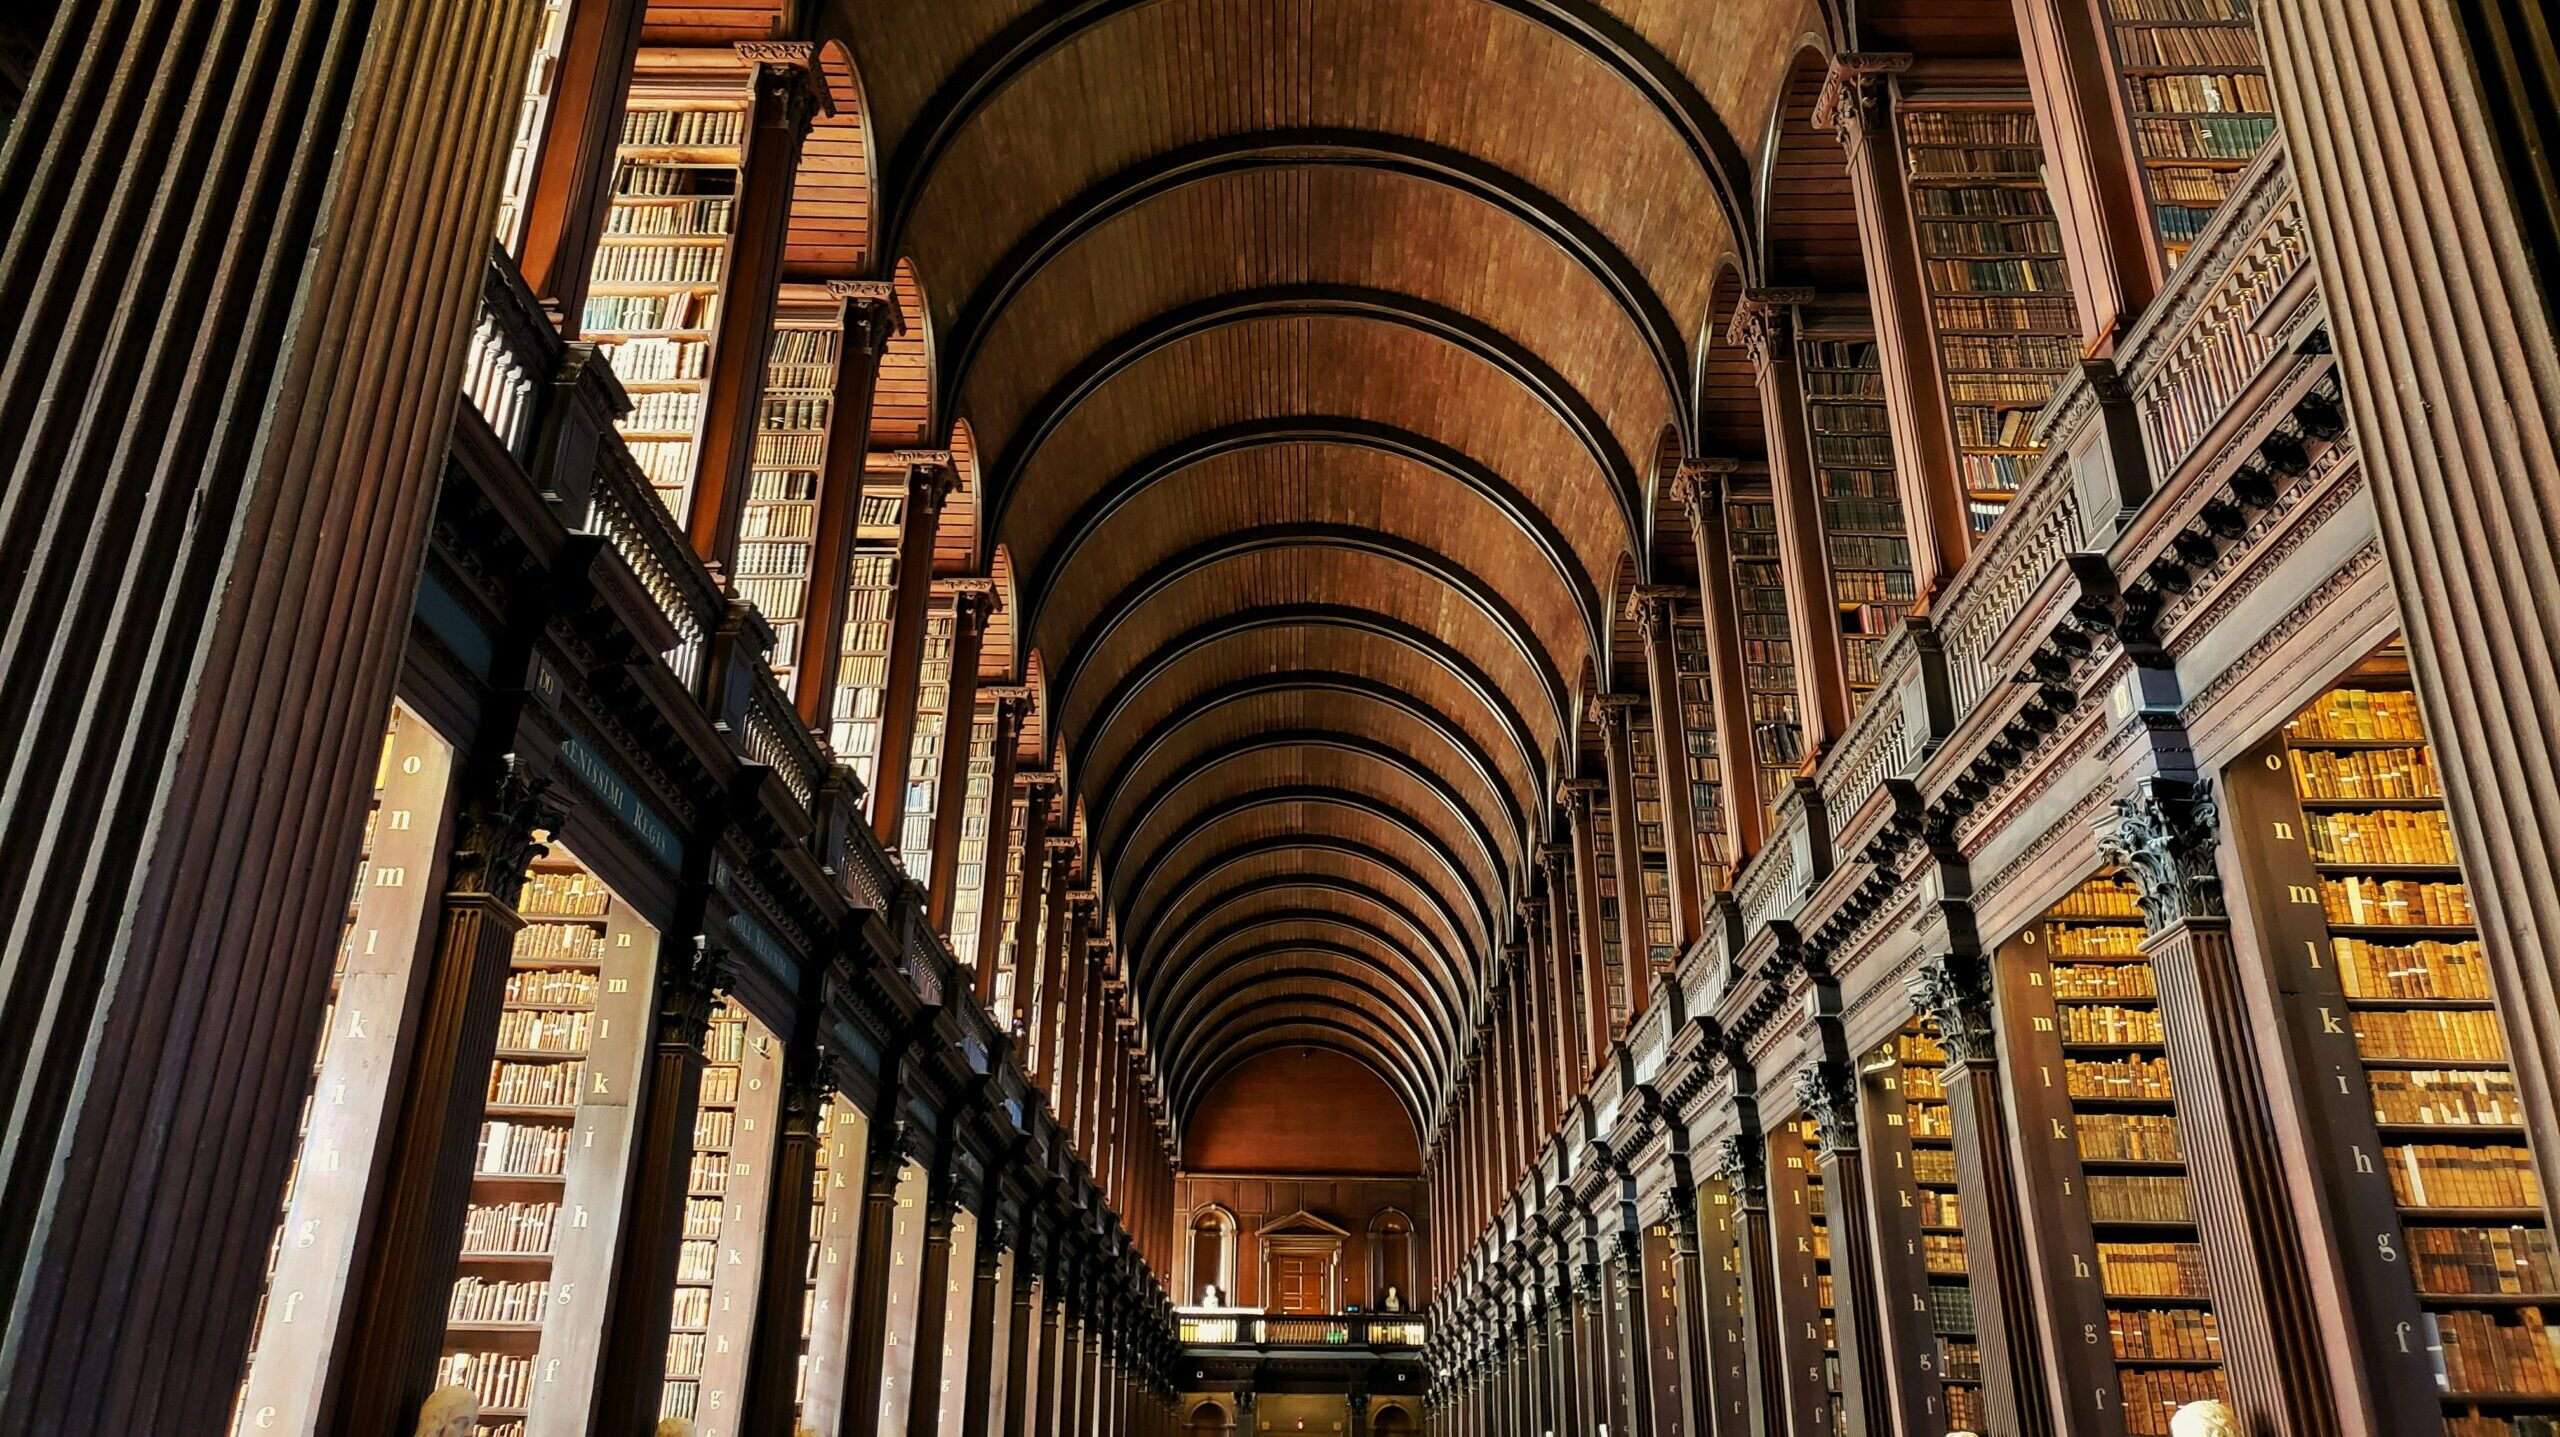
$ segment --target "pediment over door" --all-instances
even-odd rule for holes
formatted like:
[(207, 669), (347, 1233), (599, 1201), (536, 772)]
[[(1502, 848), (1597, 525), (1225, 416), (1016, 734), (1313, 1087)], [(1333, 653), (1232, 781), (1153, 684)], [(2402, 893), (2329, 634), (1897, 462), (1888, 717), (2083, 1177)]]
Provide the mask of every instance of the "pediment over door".
[(1295, 1236), (1339, 1240), (1349, 1237), (1349, 1229), (1330, 1222), (1303, 1208), (1264, 1223), (1257, 1230), (1257, 1236), (1264, 1238)]

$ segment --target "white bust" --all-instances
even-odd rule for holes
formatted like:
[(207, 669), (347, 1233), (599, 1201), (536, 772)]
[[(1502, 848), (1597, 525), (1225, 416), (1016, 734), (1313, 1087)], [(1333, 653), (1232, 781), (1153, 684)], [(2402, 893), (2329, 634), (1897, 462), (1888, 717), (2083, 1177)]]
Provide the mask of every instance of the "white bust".
[(2208, 1400), (2184, 1404), (2171, 1417), (2170, 1430), (2172, 1437), (2242, 1437), (2242, 1430), (2231, 1408), (2221, 1400)]
[(417, 1437), (472, 1437), (479, 1415), (480, 1403), (468, 1386), (446, 1385), (432, 1391), (422, 1406), (415, 1431)]
[(1214, 1284), (1209, 1284), (1204, 1287), (1202, 1306), (1214, 1308), (1220, 1306), (1221, 1296), (1218, 1287)]

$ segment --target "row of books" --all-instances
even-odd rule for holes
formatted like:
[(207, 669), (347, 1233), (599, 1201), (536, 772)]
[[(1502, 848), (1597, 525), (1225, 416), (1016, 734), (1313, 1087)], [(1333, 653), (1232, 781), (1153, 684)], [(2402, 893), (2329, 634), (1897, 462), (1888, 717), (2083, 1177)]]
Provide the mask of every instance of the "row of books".
[(1964, 1236), (1957, 1233), (1924, 1233), (1921, 1237), (1925, 1270), (1934, 1275), (1960, 1275), (1968, 1271)]
[(814, 497), (817, 475), (815, 471), (823, 464), (826, 438), (822, 433), (759, 433), (755, 442), (753, 462), (762, 470), (785, 471), (805, 476), (807, 493), (802, 497)]
[(730, 1159), (727, 1153), (694, 1153), (689, 1160), (688, 1177), (688, 1192), (700, 1196), (725, 1196), (730, 1170)]
[[(591, 1006), (597, 998), (600, 983), (595, 972), (572, 969), (532, 968), (511, 972), (504, 985), (504, 1001), (510, 1004), (537, 1004), (571, 1006)], [(582, 925), (541, 925), (548, 930), (580, 935), (577, 952), (601, 958), (601, 937)], [(536, 956), (524, 953), (520, 943), (515, 952), (519, 959)], [(519, 930), (519, 936), (532, 929)]]
[(704, 1287), (677, 1288), (671, 1312), (671, 1327), (678, 1329), (698, 1329), (707, 1327), (710, 1313), (708, 1289)]
[[(1969, 493), (2013, 495), (2029, 476), (2034, 457), (2010, 454), (1968, 454), (1961, 455), (1963, 478)], [(1994, 518), (2000, 510), (1994, 506), (1983, 519)], [(1988, 529), (1988, 522), (1977, 523), (1977, 532)]]
[(2039, 411), (2021, 408), (1990, 410), (1968, 407), (1955, 410), (1953, 416), (1958, 444), (1970, 447), (1994, 447), (2012, 449), (2030, 449), (2038, 446), (2035, 426)]
[(1977, 257), (2052, 257), (2060, 254), (2061, 231), (2056, 220), (2022, 215), (2006, 219), (1952, 220), (1922, 220), (1920, 240), (1926, 252)]
[(2528, 1151), (2520, 1146), (2499, 1145), (2407, 1144), (2386, 1146), (2387, 1165), (2397, 1200), (2405, 1206), (2503, 1208), (2537, 1207), (2541, 1202), (2541, 1188)]
[(2326, 863), (2419, 864), (2452, 865), (2456, 860), (2448, 816), (2439, 810), (2387, 810), (2370, 813), (2342, 812), (2313, 812), (2305, 814), (2306, 832), (2315, 860)]
[(2185, 1175), (2142, 1175), (2100, 1174), (2086, 1178), (2091, 1219), (2103, 1223), (2180, 1223), (2193, 1222)]
[(739, 596), (755, 604), (775, 632), (773, 660), (778, 669), (788, 665), (798, 646), (798, 621), (803, 615), (807, 584), (804, 578), (792, 577), (741, 577), (734, 583)]
[[(734, 200), (724, 196), (698, 198), (677, 204), (616, 206), (609, 212), (606, 231), (609, 237), (703, 237), (727, 234), (733, 221)], [(622, 171), (627, 177), (642, 172), (661, 173), (660, 167), (632, 165)]]
[[(1951, 403), (2019, 407), (2031, 413), (2040, 410), (2050, 397), (2053, 386), (2051, 375), (1971, 374), (1953, 371), (1952, 365), (1946, 381)], [(2001, 428), (1986, 421), (1981, 427), (1993, 432)]]
[[(1926, 108), (1911, 106), (1902, 111), (1903, 133), (1906, 145), (2009, 146), (2034, 148), (2040, 143), (2032, 113), (2006, 108)], [(2030, 172), (2036, 167), (2032, 158), (2026, 166)]]
[(2097, 1061), (2070, 1058), (2065, 1064), (2067, 1092), (2072, 1098), (2111, 1099), (2168, 1100), (2173, 1094), (2166, 1057), (2128, 1058)]
[(2083, 1160), (2106, 1161), (2183, 1162), (2183, 1151), (2174, 1117), (2160, 1114), (2082, 1114), (2076, 1118), (2078, 1144)]
[(809, 557), (809, 546), (803, 542), (765, 537), (741, 543), (735, 557), (736, 573), (743, 577), (771, 577), (805, 578)]
[(2212, 1311), (2190, 1308), (2158, 1309), (2128, 1308), (2109, 1312), (2111, 1351), (2121, 1360), (2218, 1361), (2221, 1356), (2217, 1321)]
[(2287, 740), (2296, 744), (2330, 740), (2354, 742), (2401, 741), (2422, 744), (2427, 741), (2415, 694), (2409, 691), (2342, 688), (2327, 691), (2286, 725)]
[(632, 408), (619, 425), (628, 432), (691, 434), (696, 428), (702, 411), (703, 397), (700, 391), (652, 391), (631, 396)]
[[(710, 328), (717, 313), (718, 295), (701, 291), (680, 291), (656, 295), (590, 295), (582, 308), (582, 327), (589, 333), (642, 333), (654, 331), (702, 331)], [(616, 345), (613, 351), (617, 360), (622, 346)]]
[(2276, 122), (2272, 116), (2229, 115), (2213, 116), (2200, 115), (2188, 118), (2148, 118), (2136, 120), (2137, 141), (2146, 158), (2177, 160), (2221, 160), (2247, 161), (2274, 138)]
[(462, 1250), (467, 1254), (545, 1255), (549, 1254), (559, 1205), (551, 1201), (524, 1202), (514, 1201), (496, 1204), (472, 1204), (467, 1211)]
[(601, 917), (607, 912), (611, 899), (610, 891), (599, 881), (583, 871), (540, 870), (528, 875), (520, 892), (518, 911), (529, 917)]
[(2485, 1010), (2359, 1010), (2350, 1016), (2359, 1052), (2368, 1060), (2467, 1061), (2497, 1061), (2506, 1058), (2505, 1038), (2496, 1013)]
[(2080, 926), (2056, 925), (2051, 931), (2051, 950), (2057, 958), (2092, 957), (2128, 958), (2141, 956), (2141, 946), (2146, 935), (2143, 929), (2129, 925)]
[(627, 384), (705, 379), (711, 347), (705, 340), (641, 336), (623, 340), (610, 346), (609, 353), (615, 375)]
[(1933, 1283), (1928, 1285), (1926, 1299), (1930, 1307), (1933, 1330), (1943, 1333), (1970, 1333), (1976, 1330), (1974, 1311), (1969, 1287), (1963, 1285)]
[(2451, 1392), (2511, 1396), (2525, 1395), (2560, 1396), (2560, 1329), (2549, 1325), (2540, 1309), (2530, 1307), (2506, 1312), (2451, 1311), (2428, 1314), (2428, 1350), (2436, 1355), (2440, 1383)]
[(2137, 26), (2146, 23), (2173, 22), (2244, 25), (2254, 21), (2250, 0), (2108, 0), (2108, 16), (2120, 25)]
[(2073, 301), (2068, 297), (1941, 297), (1931, 306), (1942, 329), (2002, 333), (2033, 332), (2057, 332), (2078, 324)]
[(485, 1410), (520, 1411), (528, 1404), (533, 1382), (534, 1359), (530, 1355), (487, 1352), (459, 1352), (449, 1354), (440, 1362), (437, 1377), (438, 1386), (459, 1385), (471, 1391)]
[(2119, 1044), (2160, 1045), (2163, 1041), (2163, 1027), (2160, 1012), (2156, 1007), (2128, 1008), (2109, 1003), (2061, 1008), (2058, 1015), (2062, 1038), (2066, 1044), (2114, 1045)]
[(706, 1285), (713, 1281), (717, 1263), (717, 1238), (689, 1238), (681, 1241), (677, 1278), (680, 1284)]
[(2442, 797), (2443, 790), (2427, 749), (2416, 747), (2341, 751), (2295, 748), (2290, 753), (2298, 795), (2307, 799), (2417, 799)]
[(2094, 880), (2080, 884), (2048, 910), (2048, 916), (2055, 918), (2141, 918), (2138, 893), (2129, 883)]
[(448, 1307), (448, 1321), (455, 1324), (540, 1323), (547, 1317), (550, 1285), (547, 1279), (513, 1280), (492, 1280), (466, 1275), (455, 1282)]
[(2169, 1437), (2173, 1415), (2181, 1408), (2195, 1402), (2221, 1400), (2227, 1393), (2220, 1369), (2182, 1369), (2140, 1368), (2119, 1371), (2122, 1390), (2124, 1430), (2128, 1437)]
[[(2041, 166), (2041, 151), (2034, 145), (2031, 130), (2029, 144), (2019, 145), (1914, 146), (1909, 152), (1909, 174), (1917, 180), (1948, 178), (1958, 179), (2035, 178)], [(1915, 121), (1925, 117), (1913, 115)]]
[(2538, 1228), (2514, 1226), (2471, 1227), (2430, 1225), (2410, 1228), (2405, 1235), (2419, 1292), (2438, 1296), (2533, 1295), (2560, 1293), (2560, 1258), (2549, 1232)]
[[(2063, 1001), (2102, 999), (2149, 998), (2157, 995), (2156, 980), (2152, 969), (2148, 963), (2055, 964), (2049, 971), (2054, 998)], [(2140, 936), (2138, 929), (2102, 929), (2095, 932)]]
[(2468, 926), (2477, 920), (2461, 881), (2425, 881), (2349, 876), (2322, 880), (2323, 909), (2328, 922), (2376, 926)]
[(699, 1110), (696, 1115), (693, 1141), (697, 1150), (725, 1150), (730, 1146), (734, 1135), (735, 1109), (726, 1107)]
[(1888, 469), (1895, 461), (1889, 432), (1879, 430), (1849, 433), (1816, 432), (1813, 438), (1814, 459), (1817, 464), (1829, 467)]
[(593, 1014), (588, 1010), (508, 1009), (500, 1015), (497, 1043), (499, 1049), (583, 1055), (591, 1042)]
[(706, 1348), (707, 1335), (699, 1332), (670, 1331), (666, 1354), (665, 1375), (670, 1378), (700, 1378)]
[[(689, 439), (668, 441), (626, 440), (626, 447), (647, 480), (664, 496), (671, 490), (681, 490), (690, 480), (694, 466), (694, 447)], [(671, 510), (674, 501), (669, 497)]]
[[(513, 957), (518, 964), (590, 964), (602, 962), (604, 954), (604, 943), (601, 933), (585, 922), (549, 922), (535, 921), (520, 929), (510, 947)], [(564, 978), (591, 976), (553, 970)]]
[(759, 403), (758, 423), (761, 430), (801, 431), (822, 434), (827, 425), (831, 406), (827, 397), (808, 395), (775, 396), (768, 394)]
[(742, 142), (745, 132), (745, 112), (738, 108), (694, 109), (657, 109), (637, 108), (626, 111), (619, 143), (625, 146), (652, 147), (735, 146)]
[(577, 1102), (583, 1082), (584, 1062), (574, 1061), (525, 1063), (504, 1061), (493, 1064), (487, 1099), (491, 1104), (514, 1107), (571, 1107)]
[(1958, 1182), (1954, 1154), (1950, 1148), (1923, 1148), (1915, 1149), (1912, 1156), (1914, 1181), (1923, 1185), (1952, 1188)]
[(2077, 340), (2066, 336), (2017, 334), (2009, 335), (1952, 335), (1942, 341), (1941, 358), (1952, 370), (2044, 374), (2057, 373), (2075, 363), (2079, 357)]
[(750, 540), (805, 541), (814, 536), (814, 510), (809, 500), (768, 497), (767, 480), (814, 480), (814, 476), (795, 471), (764, 471), (756, 475), (756, 487), (766, 492), (752, 498), (743, 520), (742, 532)]
[(734, 192), (735, 174), (734, 168), (650, 162), (625, 158), (618, 162), (613, 180), (613, 193), (617, 202), (723, 196)]
[(1981, 185), (1942, 185), (1914, 188), (1912, 195), (1917, 213), (1924, 218), (2014, 218), (2043, 220), (2052, 213), (2040, 189), (2017, 186)]
[(2492, 996), (2484, 955), (2478, 940), (2449, 941), (2425, 939), (2406, 945), (2390, 945), (2359, 938), (2334, 937), (2330, 944), (2345, 993), (2356, 998), (2431, 1000), (2486, 1000)]
[(2152, 1242), (2099, 1242), (2097, 1252), (2103, 1290), (2110, 1297), (2147, 1298), (2203, 1298), (2210, 1293), (2201, 1243), (2186, 1241), (2156, 1241)]
[(592, 276), (596, 284), (718, 284), (726, 255), (719, 246), (665, 244), (661, 245), (613, 245), (600, 248)]
[(1919, 1220), (1925, 1227), (1961, 1228), (1960, 1196), (1958, 1192), (1924, 1187), (1917, 1192)]
[(2005, 294), (2070, 292), (2071, 284), (2067, 268), (2060, 258), (1933, 259), (1924, 263), (1928, 281), (1943, 294)]
[(511, 1176), (558, 1176), (564, 1171), (570, 1136), (567, 1128), (553, 1124), (491, 1119), (483, 1122), (475, 1168), (483, 1174)]
[[(2173, 237), (2190, 239), (2208, 222), (2214, 209), (2229, 196), (2237, 172), (2202, 164), (2186, 165), (2163, 163), (2149, 169), (2154, 199), (2162, 202), (2158, 212), (2166, 218), (2174, 207), (2188, 210), (2191, 227)], [(2164, 222), (2163, 238), (2172, 237)]]
[(2172, 114), (2242, 114), (2273, 115), (2272, 88), (2265, 74), (2244, 70), (2215, 73), (2127, 77), (2128, 86), (2136, 111)]
[(2520, 1126), (2524, 1120), (2512, 1074), (2504, 1071), (2472, 1069), (2375, 1069), (2367, 1075), (2378, 1123), (2455, 1127)]

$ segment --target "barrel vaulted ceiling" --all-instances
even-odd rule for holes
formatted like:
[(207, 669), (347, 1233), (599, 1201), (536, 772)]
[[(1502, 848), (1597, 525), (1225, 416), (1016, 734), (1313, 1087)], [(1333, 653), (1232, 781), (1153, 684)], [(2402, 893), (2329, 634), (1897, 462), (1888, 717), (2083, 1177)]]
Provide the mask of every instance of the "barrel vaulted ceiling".
[(823, 0), (814, 31), (851, 49), (872, 179), (863, 219), (876, 273), (910, 261), (932, 350), (937, 425), (965, 420), (977, 460), (976, 561), (1008, 567), (1012, 646), (1046, 689), (1044, 744), (1059, 742), (1158, 1075), (1179, 1121), (1234, 1064), (1273, 1047), (1330, 1047), (1378, 1071), (1428, 1135), (1443, 1113), (1567, 775), (1628, 582), (1644, 579), (1662, 455), (1700, 449), (1701, 349), (1754, 245), (1755, 164), (1806, 9), (1757, 0)]

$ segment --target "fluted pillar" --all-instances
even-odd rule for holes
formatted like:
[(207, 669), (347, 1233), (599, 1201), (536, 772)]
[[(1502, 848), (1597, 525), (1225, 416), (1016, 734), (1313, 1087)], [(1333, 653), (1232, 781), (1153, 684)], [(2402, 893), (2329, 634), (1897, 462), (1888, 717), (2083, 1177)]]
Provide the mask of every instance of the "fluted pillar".
[(546, 120), (530, 158), (523, 191), (522, 239), (514, 249), (527, 286), (569, 337), (578, 334), (596, 252), (610, 212), (615, 158), (646, 6), (645, 0), (589, 0), (569, 7), (559, 52), (551, 77)]
[[(932, 1183), (927, 1197), (924, 1236), (918, 1281), (916, 1317), (905, 1429), (908, 1437), (936, 1437), (940, 1430), (955, 1221), (959, 1210), (946, 1178)], [(937, 1168), (947, 1171), (950, 1157), (946, 1154)]]
[(1793, 646), (1806, 760), (1813, 760), (1846, 732), (1851, 714), (1843, 645), (1824, 536), (1824, 522), (1798, 354), (1797, 308), (1814, 300), (1812, 290), (1757, 289), (1748, 291), (1738, 303), (1728, 339), (1750, 357), (1758, 380), (1790, 637)]
[(908, 455), (888, 655), (884, 669), (880, 742), (870, 801), (873, 835), (894, 854), (899, 849), (905, 809), (907, 782), (920, 697), (924, 636), (940, 516), (954, 485), (951, 457), (946, 450)]
[(2078, 302), (2083, 346), (2105, 355), (2157, 296), (2165, 270), (2154, 238), (2104, 10), (2086, 0), (2012, 0), (2047, 162), (2045, 172)]
[[(884, 281), (835, 281), (827, 287), (840, 308), (840, 342), (830, 398), (828, 434), (814, 520), (807, 606), (793, 672), (795, 705), (804, 723), (816, 728), (826, 725), (841, 673), (844, 619), (853, 564), (879, 365), (889, 341), (904, 329), (892, 284)], [(575, 8), (582, 11), (599, 0), (587, 0)]]
[(1641, 637), (1656, 758), (1656, 778), (1664, 834), (1673, 949), (1683, 954), (1702, 931), (1702, 886), (1705, 876), (1688, 767), (1688, 745), (1673, 633), (1677, 606), (1686, 592), (1666, 585), (1638, 588), (1627, 600)]
[(1684, 465), (1676, 474), (1670, 494), (1687, 515), (1698, 565), (1701, 604), (1720, 766), (1719, 796), (1722, 802), (1728, 862), (1735, 873), (1762, 845), (1769, 796), (1761, 795), (1729, 540), (1724, 491), (1725, 480), (1739, 465), (1725, 458)]
[(927, 912), (929, 925), (949, 938), (956, 885), (958, 850), (968, 816), (966, 799), (978, 698), (978, 675), (986, 627), (1000, 606), (992, 579), (973, 578), (945, 582), (954, 599), (953, 646), (945, 704), (943, 755), (937, 773), (936, 803), (927, 882)]
[(1029, 700), (1028, 690), (1013, 688), (993, 691), (994, 713), (993, 759), (977, 941), (974, 953), (954, 955), (974, 965), (974, 991), (981, 1006), (993, 1014), (1009, 865), (1016, 836), (1012, 828), (1013, 802), (1020, 731)]
[(849, 1348), (841, 1407), (846, 1437), (869, 1437), (879, 1429), (888, 1350), (891, 1338), (892, 1271), (897, 1222), (897, 1189), (906, 1154), (908, 1123), (903, 1115), (892, 1115), (899, 1100), (896, 1086), (884, 1076), (884, 1107), (891, 1111), (871, 1120), (863, 1163), (863, 1203), (857, 1246)]

